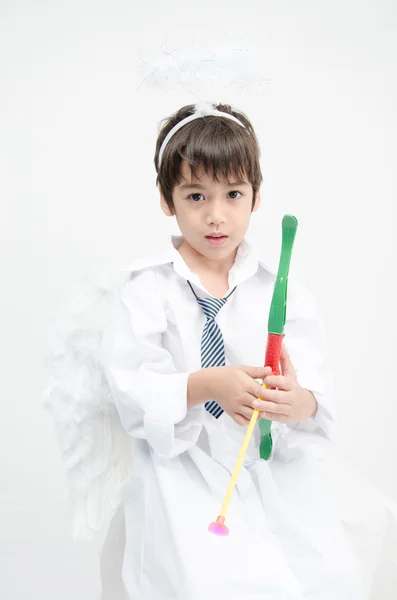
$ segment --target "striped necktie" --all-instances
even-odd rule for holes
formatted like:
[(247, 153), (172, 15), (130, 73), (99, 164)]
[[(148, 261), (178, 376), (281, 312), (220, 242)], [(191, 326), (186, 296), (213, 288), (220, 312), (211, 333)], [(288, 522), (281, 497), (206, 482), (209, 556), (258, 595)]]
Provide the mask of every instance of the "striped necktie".
[[(215, 319), (218, 313), (227, 301), (236, 288), (231, 291), (228, 296), (220, 299), (211, 297), (206, 298), (198, 297), (189, 281), (187, 281), (206, 317), (206, 322), (204, 326), (201, 343), (201, 368), (225, 366), (225, 356), (224, 343), (222, 333)], [(216, 418), (219, 418), (224, 411), (215, 401), (210, 401), (205, 403), (205, 407), (208, 412)]]

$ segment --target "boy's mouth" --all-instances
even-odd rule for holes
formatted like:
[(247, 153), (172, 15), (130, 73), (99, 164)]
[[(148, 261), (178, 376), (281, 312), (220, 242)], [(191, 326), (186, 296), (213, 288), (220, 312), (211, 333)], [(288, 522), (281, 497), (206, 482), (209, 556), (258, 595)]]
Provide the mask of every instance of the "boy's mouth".
[(211, 245), (217, 245), (215, 246), (222, 245), (227, 239), (229, 237), (223, 234), (211, 234), (206, 236), (205, 236), (208, 241)]

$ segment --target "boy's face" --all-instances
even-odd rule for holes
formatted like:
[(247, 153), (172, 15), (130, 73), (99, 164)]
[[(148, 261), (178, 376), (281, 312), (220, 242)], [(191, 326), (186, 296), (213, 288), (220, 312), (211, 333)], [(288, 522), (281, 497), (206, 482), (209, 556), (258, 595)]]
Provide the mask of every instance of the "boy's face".
[[(256, 211), (261, 200), (258, 193), (254, 208), (252, 209), (253, 197), (252, 185), (246, 180), (240, 181), (235, 177), (231, 177), (230, 182), (224, 181), (218, 182), (205, 173), (203, 169), (198, 169), (197, 178), (193, 178), (189, 164), (183, 161), (181, 167), (181, 182), (173, 189), (173, 200), (176, 218), (184, 239), (195, 251), (209, 259), (224, 259), (234, 252), (244, 237), (248, 228), (252, 210)], [(166, 215), (172, 215), (163, 197), (161, 197), (161, 206)]]

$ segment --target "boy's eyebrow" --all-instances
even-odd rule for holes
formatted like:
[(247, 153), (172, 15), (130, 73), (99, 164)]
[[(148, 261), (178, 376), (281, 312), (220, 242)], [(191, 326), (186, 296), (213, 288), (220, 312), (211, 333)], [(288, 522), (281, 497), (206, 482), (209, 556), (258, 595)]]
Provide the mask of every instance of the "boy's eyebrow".
[[(185, 189), (196, 188), (205, 189), (205, 186), (202, 185), (197, 183), (185, 183), (187, 184), (179, 185), (180, 189)], [(232, 182), (228, 182), (227, 186), (235, 186), (246, 185), (250, 185), (249, 182), (242, 180)]]

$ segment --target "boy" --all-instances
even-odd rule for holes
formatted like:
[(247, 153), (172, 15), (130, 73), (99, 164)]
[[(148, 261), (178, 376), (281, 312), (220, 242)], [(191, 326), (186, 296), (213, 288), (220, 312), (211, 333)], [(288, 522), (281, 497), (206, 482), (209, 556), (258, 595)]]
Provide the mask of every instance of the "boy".
[[(332, 384), (327, 367), (324, 338), (313, 298), (302, 286), (290, 284), (281, 377), (274, 377), (262, 366), (265, 353), (267, 319), (275, 277), (244, 239), (252, 213), (259, 208), (261, 175), (257, 138), (247, 118), (227, 105), (186, 106), (165, 122), (157, 142), (155, 162), (163, 212), (176, 218), (182, 234), (161, 257), (137, 260), (129, 268), (102, 343), (102, 361), (122, 424), (132, 441), (133, 467), (123, 489), (126, 530), (123, 582), (131, 600), (197, 600), (227, 598), (231, 600), (335, 600), (358, 600), (362, 598), (355, 562), (333, 510), (332, 496), (321, 476), (314, 448), (330, 435), (333, 423)], [(254, 407), (273, 422), (273, 454), (268, 462), (259, 459), (259, 430), (253, 436), (228, 514), (229, 538), (217, 538), (206, 531), (223, 498)], [(264, 390), (258, 381), (263, 379), (273, 390)]]

